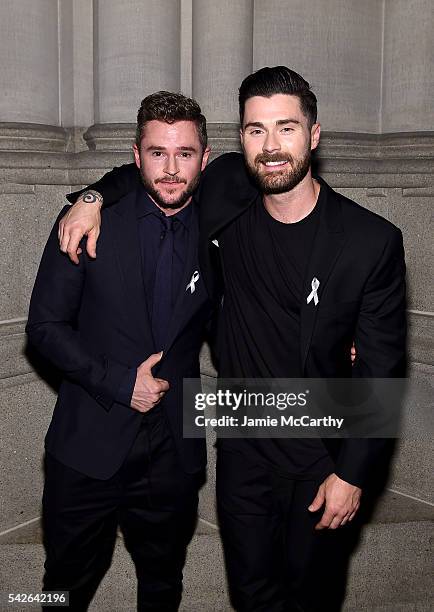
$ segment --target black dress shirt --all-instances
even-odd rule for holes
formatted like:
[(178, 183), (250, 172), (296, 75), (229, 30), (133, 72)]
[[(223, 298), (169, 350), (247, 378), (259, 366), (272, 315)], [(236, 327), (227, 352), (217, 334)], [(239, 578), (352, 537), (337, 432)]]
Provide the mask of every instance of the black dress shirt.
[[(300, 357), (300, 306), (307, 296), (303, 294), (304, 281), (319, 222), (320, 208), (325, 205), (325, 195), (321, 187), (317, 203), (312, 212), (303, 219), (295, 223), (282, 223), (273, 218), (266, 210), (261, 197), (219, 235), (219, 244), (225, 270), (225, 294), (221, 319), (221, 338), (219, 356), (221, 378), (298, 378), (302, 376)], [(324, 478), (333, 471), (333, 464), (321, 439), (294, 438), (282, 439), (263, 439), (223, 440), (226, 450), (231, 447), (247, 454), (258, 462), (264, 463), (275, 471), (295, 479), (316, 479)]]
[[(152, 308), (156, 268), (160, 246), (165, 237), (164, 225), (161, 218), (166, 214), (153, 202), (142, 184), (137, 189), (136, 205), (137, 217), (137, 224), (141, 249), (141, 267), (149, 318), (151, 316)], [(173, 305), (175, 304), (179, 291), (187, 253), (189, 232), (191, 220), (191, 203), (172, 217), (173, 221), (174, 240), (172, 276), (172, 289)], [(134, 388), (137, 372), (137, 368), (131, 368), (122, 381), (117, 397), (118, 402), (130, 406), (131, 399)], [(145, 360), (149, 356), (143, 356)]]

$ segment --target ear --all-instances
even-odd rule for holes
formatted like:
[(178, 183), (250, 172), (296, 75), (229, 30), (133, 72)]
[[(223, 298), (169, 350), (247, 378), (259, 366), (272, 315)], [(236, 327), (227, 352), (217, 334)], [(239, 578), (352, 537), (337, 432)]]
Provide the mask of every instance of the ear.
[(207, 147), (204, 151), (203, 153), (201, 165), (201, 172), (203, 172), (208, 162), (209, 156), (211, 151), (210, 147)]
[(133, 149), (136, 166), (140, 169), (141, 167), (140, 153), (138, 148), (136, 144), (133, 144)]
[(321, 130), (320, 125), (319, 123), (314, 123), (311, 129), (311, 150), (312, 150), (316, 149), (319, 143), (320, 139), (320, 134)]
[(243, 147), (244, 141), (244, 135), (242, 127), (241, 127), (239, 131), (241, 147)]

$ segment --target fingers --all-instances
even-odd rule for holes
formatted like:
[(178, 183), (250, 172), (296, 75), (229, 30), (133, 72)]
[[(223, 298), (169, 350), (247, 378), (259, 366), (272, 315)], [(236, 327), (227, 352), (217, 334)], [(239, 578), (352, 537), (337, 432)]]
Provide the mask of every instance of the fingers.
[(164, 394), (170, 387), (169, 383), (166, 380), (158, 378), (154, 378), (155, 382), (156, 380), (160, 386), (160, 392), (162, 392)]
[(342, 516), (338, 515), (335, 515), (330, 523), (328, 528), (333, 530), (339, 528), (343, 523), (343, 521)]
[(78, 263), (78, 255), (77, 257), (78, 246), (82, 237), (88, 236), (86, 249), (90, 257), (96, 258), (96, 243), (99, 236), (101, 221), (100, 211), (102, 200), (100, 202), (90, 206), (80, 197), (61, 220), (59, 224), (58, 236), (60, 244), (60, 248), (62, 252), (67, 253), (73, 263)]
[(70, 232), (68, 245), (66, 250), (70, 259), (78, 265), (79, 261), (77, 254), (77, 249), (78, 251), (80, 241), (82, 237), (82, 234), (80, 230), (77, 229)]
[(131, 403), (131, 407), (139, 412), (144, 413), (150, 410), (158, 404), (161, 400), (165, 393), (161, 392), (159, 393), (149, 393), (146, 395), (146, 399), (132, 399)]
[(320, 530), (328, 528), (331, 524), (334, 518), (335, 518), (335, 514), (331, 510), (326, 508), (322, 516), (320, 521), (315, 525), (315, 530)]
[(89, 256), (94, 259), (96, 258), (96, 248), (97, 242), (99, 235), (100, 232), (98, 228), (93, 228), (89, 233), (87, 239), (86, 249)]
[(318, 530), (327, 529), (336, 529), (347, 524), (347, 523), (352, 521), (358, 509), (360, 504), (357, 504), (356, 507), (346, 510), (337, 511), (326, 507), (326, 509), (321, 519), (314, 528)]
[(345, 518), (349, 513), (345, 511), (338, 511), (334, 509), (327, 508), (327, 505), (326, 508), (321, 519), (314, 528), (318, 530), (327, 529), (336, 529), (342, 525)]
[(163, 354), (162, 350), (160, 353), (153, 354), (149, 356), (141, 366), (145, 366), (147, 369), (151, 370), (161, 359), (163, 355)]
[(317, 493), (313, 501), (308, 508), (309, 511), (313, 512), (317, 511), (323, 506), (325, 499), (325, 488), (322, 484), (319, 488)]
[(64, 216), (59, 225), (59, 232), (60, 250), (66, 254), (69, 240), (69, 230), (68, 233), (65, 229), (65, 218)]
[(351, 513), (347, 513), (342, 520), (340, 524), (340, 526), (343, 526), (349, 522), (350, 516)]
[[(71, 232), (62, 225), (62, 229), (60, 233), (60, 226), (59, 224), (60, 242), (60, 250), (65, 253), (67, 253), (69, 257), (76, 265), (80, 262), (77, 255), (82, 252), (78, 245), (82, 237), (80, 231), (76, 230)], [(60, 224), (64, 223), (65, 218), (64, 218)]]
[(64, 216), (59, 223), (58, 232), (59, 245), (60, 244), (61, 244), (63, 236), (64, 226)]
[(352, 521), (357, 512), (359, 508), (360, 504), (357, 504), (356, 508), (353, 511), (350, 515), (348, 519), (349, 522)]

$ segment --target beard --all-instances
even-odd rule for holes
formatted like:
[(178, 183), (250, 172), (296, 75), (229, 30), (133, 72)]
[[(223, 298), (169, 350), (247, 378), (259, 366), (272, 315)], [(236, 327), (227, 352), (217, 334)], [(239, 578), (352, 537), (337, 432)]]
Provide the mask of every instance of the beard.
[(187, 188), (180, 194), (176, 200), (167, 200), (161, 192), (157, 190), (156, 186), (160, 182), (165, 181), (167, 184), (167, 178), (159, 178), (151, 181), (144, 176), (141, 171), (141, 176), (142, 182), (147, 192), (158, 206), (163, 209), (170, 210), (178, 209), (185, 205), (191, 197), (199, 184), (200, 177), (200, 173), (188, 183), (183, 179), (172, 179), (173, 184), (185, 183)]
[[(266, 195), (277, 194), (281, 194), (290, 191), (302, 181), (309, 171), (311, 164), (311, 151), (309, 147), (303, 156), (295, 159), (291, 155), (282, 153), (274, 154), (261, 153), (257, 155), (252, 163), (246, 159), (246, 163), (249, 173), (258, 185), (262, 193)], [(261, 164), (276, 161), (288, 162), (290, 164), (283, 169), (265, 173), (261, 172)]]

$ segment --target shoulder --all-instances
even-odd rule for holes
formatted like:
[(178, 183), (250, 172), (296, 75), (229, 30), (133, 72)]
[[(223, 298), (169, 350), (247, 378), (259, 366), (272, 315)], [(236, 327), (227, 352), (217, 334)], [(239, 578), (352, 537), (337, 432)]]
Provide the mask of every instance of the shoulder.
[(231, 152), (227, 153), (224, 153), (219, 156), (209, 163), (205, 171), (204, 176), (220, 170), (227, 168), (227, 169), (239, 167), (241, 169), (244, 165), (244, 157), (241, 153), (235, 152)]
[(244, 157), (241, 153), (231, 152), (222, 154), (211, 162), (204, 171), (201, 182), (201, 186), (208, 191), (216, 188), (221, 191), (226, 190), (241, 189), (241, 195), (250, 194), (250, 192), (258, 192), (249, 175), (245, 164)]
[(137, 188), (133, 190), (126, 193), (108, 206), (103, 206), (101, 210), (101, 218), (102, 222), (107, 219), (112, 218), (116, 218), (120, 216), (131, 214), (135, 211), (136, 202), (139, 185)]
[(402, 234), (400, 229), (390, 221), (378, 214), (359, 204), (353, 200), (334, 190), (323, 181), (322, 182), (328, 190), (328, 200), (339, 205), (342, 215), (345, 231), (353, 235), (360, 235), (367, 241), (377, 238), (388, 241), (394, 238), (400, 238)]

